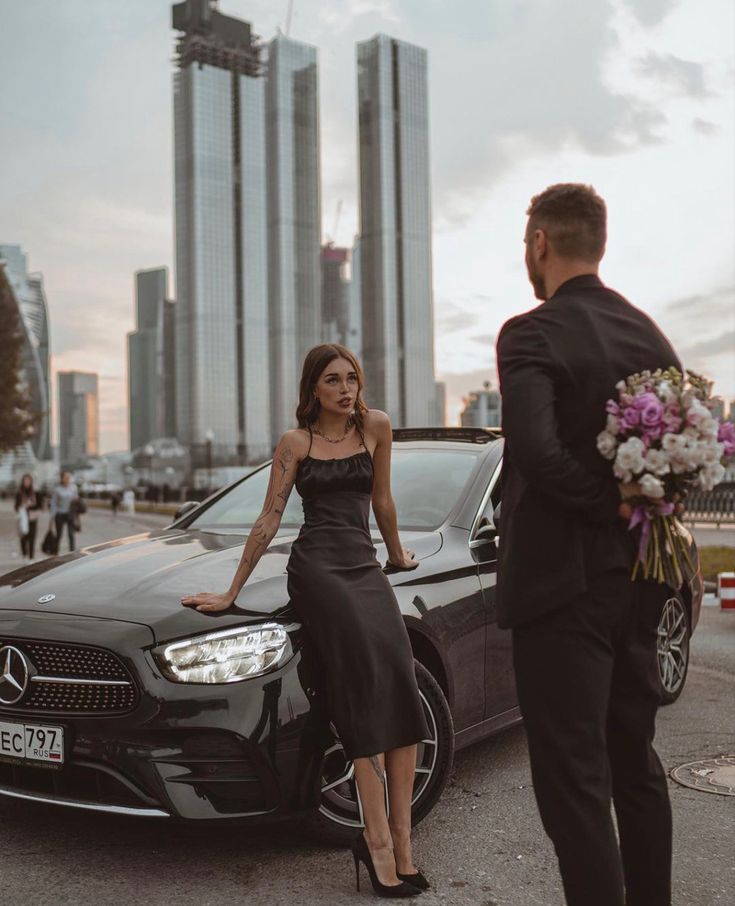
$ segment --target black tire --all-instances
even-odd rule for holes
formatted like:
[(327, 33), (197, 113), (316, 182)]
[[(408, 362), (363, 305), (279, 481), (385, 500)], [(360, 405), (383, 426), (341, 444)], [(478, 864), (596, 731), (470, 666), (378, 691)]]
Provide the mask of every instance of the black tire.
[[(440, 798), (450, 774), (454, 755), (454, 730), (452, 716), (442, 689), (429, 671), (415, 660), (416, 677), (433, 740), (419, 743), (414, 791), (415, 798), (412, 807), (412, 822), (414, 826), (426, 817)], [(322, 784), (323, 790), (320, 808), (305, 821), (307, 830), (326, 842), (336, 845), (350, 845), (361, 824), (351, 763), (345, 759), (339, 740), (335, 736), (334, 745), (326, 750), (322, 771)]]
[(690, 622), (687, 607), (681, 595), (672, 592), (665, 602), (658, 627), (657, 658), (658, 673), (662, 705), (667, 705), (676, 701), (680, 696), (685, 684), (688, 671), (690, 646)]

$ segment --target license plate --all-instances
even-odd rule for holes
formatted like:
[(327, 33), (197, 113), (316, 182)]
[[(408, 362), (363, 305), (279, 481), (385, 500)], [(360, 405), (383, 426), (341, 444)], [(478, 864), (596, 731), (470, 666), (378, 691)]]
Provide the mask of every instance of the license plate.
[(60, 765), (64, 763), (64, 732), (63, 727), (0, 721), (0, 757), (28, 762)]

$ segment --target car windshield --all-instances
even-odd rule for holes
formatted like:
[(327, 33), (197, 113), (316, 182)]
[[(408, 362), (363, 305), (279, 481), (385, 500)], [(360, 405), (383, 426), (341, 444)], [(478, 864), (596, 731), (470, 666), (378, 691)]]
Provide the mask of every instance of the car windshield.
[[(391, 460), (391, 489), (396, 505), (399, 528), (406, 530), (432, 530), (442, 524), (452, 509), (465, 486), (479, 455), (479, 451), (438, 448), (394, 449)], [(251, 528), (261, 512), (270, 476), (270, 464), (247, 477), (193, 520), (189, 525), (201, 529), (239, 530)], [(294, 489), (282, 516), (281, 529), (298, 529), (303, 521), (301, 499)], [(371, 509), (371, 527), (377, 526)]]

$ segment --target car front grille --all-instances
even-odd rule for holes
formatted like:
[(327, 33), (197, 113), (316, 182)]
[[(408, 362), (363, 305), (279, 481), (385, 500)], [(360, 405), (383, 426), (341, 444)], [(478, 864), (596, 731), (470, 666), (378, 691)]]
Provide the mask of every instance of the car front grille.
[(125, 713), (133, 709), (138, 701), (137, 689), (127, 668), (115, 654), (107, 650), (90, 646), (12, 638), (0, 638), (0, 646), (11, 645), (23, 653), (29, 665), (29, 686), (22, 699), (13, 705), (0, 705), (3, 710), (16, 711), (31, 711), (48, 714), (104, 715)]

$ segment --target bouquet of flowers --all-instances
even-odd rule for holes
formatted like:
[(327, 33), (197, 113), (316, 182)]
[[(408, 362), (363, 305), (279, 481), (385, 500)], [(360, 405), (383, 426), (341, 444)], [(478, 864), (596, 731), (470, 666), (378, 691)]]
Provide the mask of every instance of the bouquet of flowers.
[(597, 447), (602, 456), (612, 461), (614, 474), (623, 483), (638, 482), (642, 495), (633, 499), (634, 507), (629, 526), (640, 531), (638, 554), (632, 578), (642, 569), (643, 577), (680, 587), (684, 574), (693, 572), (685, 536), (675, 517), (677, 504), (693, 487), (709, 491), (724, 478), (726, 463), (735, 456), (735, 423), (719, 421), (712, 411), (717, 400), (712, 395), (712, 382), (689, 370), (686, 377), (674, 368), (632, 375), (616, 384), (619, 400), (607, 400), (607, 427), (597, 436)]

